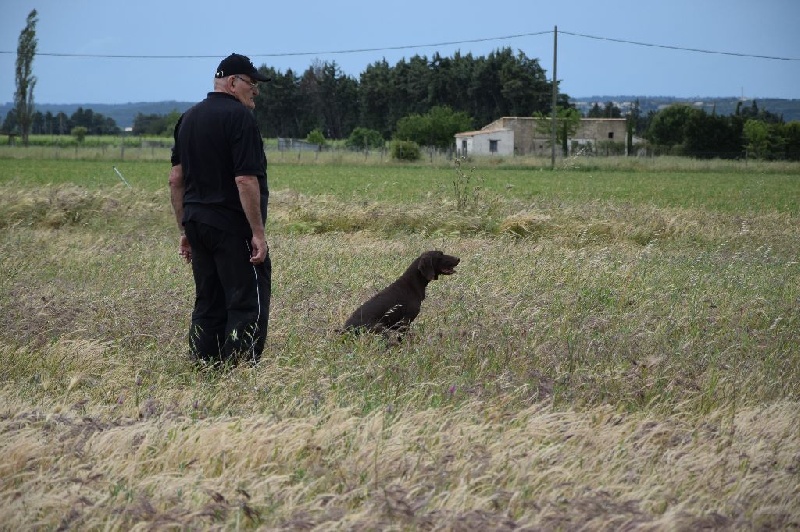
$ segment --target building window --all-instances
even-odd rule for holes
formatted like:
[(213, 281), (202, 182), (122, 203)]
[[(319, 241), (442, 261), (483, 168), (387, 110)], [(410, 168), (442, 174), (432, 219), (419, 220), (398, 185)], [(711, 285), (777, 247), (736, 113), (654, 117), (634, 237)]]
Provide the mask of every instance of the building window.
[(462, 140), (462, 155), (466, 156), (467, 154), (467, 142), (466, 140)]
[(608, 133), (608, 137), (609, 139), (613, 139), (614, 137), (614, 133), (613, 131)]
[(490, 153), (496, 153), (498, 150), (498, 140), (489, 140), (489, 149)]

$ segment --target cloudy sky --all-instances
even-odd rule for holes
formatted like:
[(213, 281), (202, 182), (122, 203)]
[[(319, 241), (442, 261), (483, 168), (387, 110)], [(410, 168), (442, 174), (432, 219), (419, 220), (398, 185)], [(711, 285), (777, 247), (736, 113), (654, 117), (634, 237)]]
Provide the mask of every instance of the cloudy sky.
[(288, 2), (241, 0), (233, 2), (146, 0), (0, 0), (0, 103), (14, 101), (14, 68), (18, 38), (30, 10), (38, 10), (38, 54), (32, 67), (38, 80), (34, 96), (37, 103), (110, 103), (201, 100), (209, 89), (218, 61), (233, 51), (251, 56), (255, 64), (302, 72), (317, 60), (337, 63), (345, 73), (357, 78), (367, 65), (385, 59), (392, 65), (410, 56), (453, 55), (456, 51), (481, 56), (506, 46), (538, 60), (550, 78), (553, 70), (554, 27), (558, 26), (558, 77), (563, 91), (573, 97), (614, 95), (698, 97), (741, 96), (748, 98), (800, 98), (800, 0), (729, 0), (569, 1), (509, 0), (502, 2), (444, 2), (412, 0), (401, 2), (358, 2), (353, 0)]

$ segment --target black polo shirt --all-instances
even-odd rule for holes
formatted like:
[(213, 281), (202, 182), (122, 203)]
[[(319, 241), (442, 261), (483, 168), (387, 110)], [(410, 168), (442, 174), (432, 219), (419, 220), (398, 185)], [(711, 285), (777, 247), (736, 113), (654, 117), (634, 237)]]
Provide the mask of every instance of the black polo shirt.
[(211, 91), (204, 100), (187, 110), (180, 118), (174, 130), (174, 144), (171, 160), (173, 166), (181, 164), (185, 186), (183, 222), (190, 221), (201, 222), (231, 233), (251, 236), (252, 233), (243, 210), (235, 180), (236, 176), (255, 175), (259, 181), (262, 223), (266, 223), (268, 195), (267, 176), (267, 163), (262, 138), (253, 113), (233, 96), (225, 93)]

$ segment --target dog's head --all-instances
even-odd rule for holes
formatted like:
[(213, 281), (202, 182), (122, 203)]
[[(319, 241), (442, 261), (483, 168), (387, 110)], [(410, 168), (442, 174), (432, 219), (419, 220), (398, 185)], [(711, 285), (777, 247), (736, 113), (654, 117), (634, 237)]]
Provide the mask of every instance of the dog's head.
[(418, 263), (418, 268), (424, 278), (430, 281), (438, 279), (438, 275), (450, 275), (455, 273), (455, 266), (459, 264), (460, 260), (458, 257), (447, 255), (440, 251), (426, 251), (417, 259)]

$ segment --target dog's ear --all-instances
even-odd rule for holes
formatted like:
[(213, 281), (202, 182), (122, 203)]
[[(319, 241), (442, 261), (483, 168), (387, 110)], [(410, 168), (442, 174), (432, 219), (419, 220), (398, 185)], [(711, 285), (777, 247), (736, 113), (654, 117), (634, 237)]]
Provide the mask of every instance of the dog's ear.
[(421, 256), (419, 261), (418, 268), (421, 273), (426, 280), (431, 281), (437, 279), (436, 272), (434, 266), (434, 262), (433, 258), (430, 253), (426, 253)]

